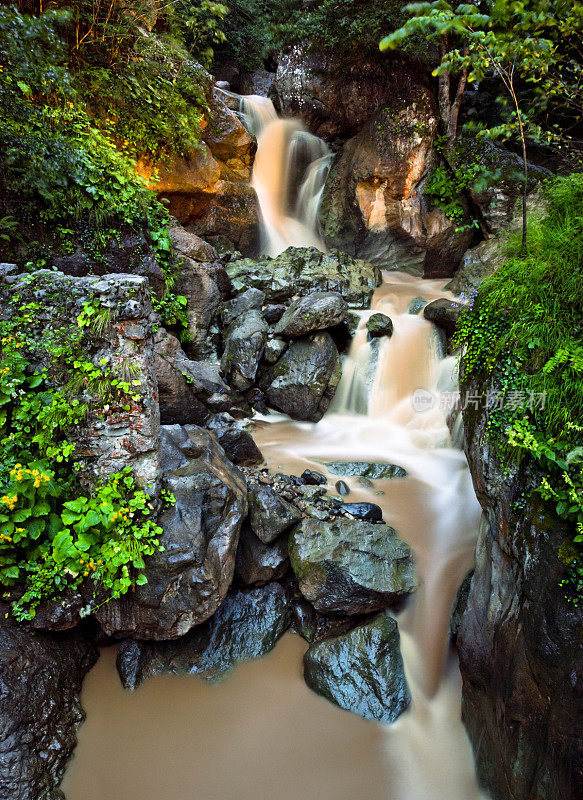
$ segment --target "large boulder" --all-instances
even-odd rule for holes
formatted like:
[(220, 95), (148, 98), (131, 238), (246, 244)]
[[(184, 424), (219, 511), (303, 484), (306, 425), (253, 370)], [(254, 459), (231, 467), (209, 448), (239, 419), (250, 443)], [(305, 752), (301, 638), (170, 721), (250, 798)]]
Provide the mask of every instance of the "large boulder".
[(403, 268), (427, 276), (451, 275), (474, 236), (471, 231), (458, 232), (459, 224), (448, 219), (441, 209), (433, 207), (423, 194), (423, 185), (434, 162), (432, 143), (437, 127), (438, 117), (432, 92), (419, 80), (411, 80), (407, 83), (395, 86), (383, 109), (346, 143), (330, 171), (323, 194), (320, 215), (322, 233), (327, 244), (388, 268)]
[(287, 536), (283, 536), (270, 544), (266, 544), (257, 537), (250, 528), (244, 526), (241, 533), (236, 562), (236, 574), (244, 585), (262, 585), (282, 577), (289, 567)]
[(396, 531), (389, 526), (344, 519), (333, 522), (324, 522), (314, 519), (305, 519), (292, 530), (289, 543), (291, 564), (302, 594), (316, 609), (325, 613), (340, 612), (351, 614), (368, 613), (394, 604), (414, 591), (416, 587), (414, 560), (411, 548), (397, 536)]
[(302, 514), (295, 506), (283, 499), (269, 486), (259, 485), (250, 486), (248, 492), (249, 514), (249, 522), (252, 530), (263, 543), (269, 544), (286, 532), (301, 519)]
[(319, 421), (327, 409), (333, 397), (341, 377), (341, 360), (337, 349), (330, 335), (325, 332), (294, 341), (273, 366), (269, 367), (261, 377), (260, 385), (269, 404), (278, 410), (298, 420)]
[(163, 329), (157, 330), (155, 348), (156, 372), (161, 424), (186, 424), (191, 423), (203, 425), (211, 413), (231, 410), (236, 404), (229, 387), (220, 377), (218, 365), (205, 361), (192, 361), (186, 356), (177, 338)]
[(182, 261), (175, 282), (175, 291), (187, 298), (188, 332), (189, 338), (188, 351), (194, 357), (204, 359), (214, 355), (218, 341), (218, 335), (212, 336), (213, 326), (218, 310), (230, 291), (230, 282), (222, 263), (218, 261), (202, 263), (186, 257)]
[(218, 680), (234, 668), (237, 662), (260, 657), (271, 650), (289, 626), (291, 618), (290, 602), (286, 592), (280, 584), (271, 584), (265, 587), (230, 593), (212, 618), (179, 640), (171, 642), (141, 642), (133, 640), (124, 642), (119, 647), (117, 665), (124, 688), (136, 689), (145, 679), (156, 675), (177, 674), (198, 675), (208, 680)]
[(275, 80), (271, 92), (277, 105), (286, 116), (300, 116), (311, 132), (325, 139), (350, 136), (358, 132), (368, 120), (379, 111), (395, 91), (395, 87), (411, 79), (416, 69), (402, 59), (386, 59), (384, 65), (360, 58), (351, 64), (340, 64), (333, 54), (315, 51), (308, 46), (297, 45), (279, 59)]
[(338, 292), (352, 308), (367, 308), (375, 288), (382, 284), (381, 270), (367, 262), (338, 251), (323, 253), (313, 248), (289, 248), (273, 259), (267, 256), (256, 259), (245, 258), (231, 261), (226, 268), (235, 291), (241, 291), (251, 287), (261, 289), (269, 302), (278, 302), (288, 300), (298, 294), (305, 294), (313, 291)]
[(256, 148), (255, 139), (248, 133), (235, 113), (215, 95), (210, 97), (208, 121), (203, 131), (202, 140), (192, 152), (157, 165), (140, 163), (140, 172), (149, 180), (157, 170), (156, 191), (164, 198), (171, 214), (194, 233), (204, 238), (222, 235), (237, 245), (241, 251), (250, 254), (256, 251), (258, 240), (258, 207), (256, 195), (249, 183), (250, 173)]
[(424, 318), (437, 325), (438, 327), (443, 328), (448, 336), (452, 336), (455, 332), (457, 325), (463, 306), (459, 303), (444, 298), (440, 298), (431, 302), (424, 307), (423, 312)]
[(81, 686), (85, 675), (97, 660), (97, 652), (90, 640), (80, 633), (72, 632), (56, 636), (35, 632), (14, 622), (6, 605), (0, 607), (2, 618), (0, 630), (0, 789), (0, 796), (6, 800), (62, 800), (64, 796), (58, 789), (67, 763), (77, 743), (76, 732), (84, 717), (80, 701)]
[(300, 337), (312, 332), (326, 329), (343, 322), (346, 312), (347, 304), (338, 292), (313, 292), (294, 301), (287, 309), (274, 329), (274, 333), (287, 338), (294, 337)]
[(223, 355), (221, 361), (221, 371), (228, 383), (236, 390), (243, 391), (253, 386), (259, 364), (263, 354), (267, 337), (268, 326), (259, 310), (251, 309), (234, 320), (225, 333), (225, 343)]
[(169, 231), (169, 235), (172, 246), (178, 255), (187, 257), (196, 261), (205, 262), (212, 262), (216, 260), (218, 256), (214, 247), (206, 242), (200, 237), (193, 233), (188, 231), (176, 223), (170, 226)]
[(164, 550), (150, 557), (145, 568), (148, 584), (139, 587), (131, 594), (103, 605), (95, 614), (106, 634), (117, 637), (130, 636), (145, 639), (172, 639), (181, 636), (211, 616), (224, 600), (233, 577), (236, 551), (241, 525), (247, 513), (247, 495), (245, 481), (241, 472), (228, 461), (214, 436), (207, 431), (192, 425), (162, 426), (162, 453), (163, 487), (174, 495), (176, 503), (162, 513), (160, 523), (164, 531), (161, 540)]
[[(463, 718), (475, 752), (478, 775), (495, 800), (578, 800), (583, 794), (583, 607), (569, 604), (560, 585), (568, 567), (559, 555), (572, 541), (574, 530), (554, 517), (536, 492), (543, 476), (533, 463), (509, 464), (499, 462), (491, 441), (488, 409), (469, 403), (464, 408), (466, 451), (476, 493), (485, 513), (477, 542), (475, 570), (457, 636), (463, 687)], [(498, 387), (473, 380), (462, 385), (463, 397), (485, 396)]]
[(383, 722), (393, 722), (409, 705), (410, 697), (399, 647), (399, 634), (396, 621), (385, 612), (367, 623), (356, 628), (345, 634), (318, 642), (310, 646), (304, 657), (304, 677), (309, 687), (342, 708), (366, 718)]

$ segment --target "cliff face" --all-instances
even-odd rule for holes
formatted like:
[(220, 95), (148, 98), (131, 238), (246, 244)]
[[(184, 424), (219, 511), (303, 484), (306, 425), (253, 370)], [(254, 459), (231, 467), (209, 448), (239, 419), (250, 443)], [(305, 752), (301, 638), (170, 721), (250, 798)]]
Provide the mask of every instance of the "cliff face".
[[(467, 454), (475, 488), (484, 512), (477, 548), (475, 572), (457, 640), (463, 683), (463, 717), (475, 752), (479, 777), (496, 800), (575, 800), (583, 795), (583, 611), (566, 602), (559, 584), (566, 570), (558, 555), (562, 542), (572, 538), (572, 531), (551, 517), (536, 494), (531, 499), (531, 492), (541, 481), (531, 468), (515, 467), (504, 471), (487, 440), (487, 411), (469, 406), (464, 412)], [(474, 383), (466, 386), (466, 396), (484, 394), (489, 387)]]

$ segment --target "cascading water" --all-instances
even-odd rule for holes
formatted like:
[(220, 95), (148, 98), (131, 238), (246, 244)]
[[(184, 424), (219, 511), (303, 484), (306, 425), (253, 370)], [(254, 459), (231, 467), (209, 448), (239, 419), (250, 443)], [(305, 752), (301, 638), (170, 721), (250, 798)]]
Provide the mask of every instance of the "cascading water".
[(252, 184), (257, 193), (261, 215), (261, 251), (274, 258), (290, 246), (301, 247), (315, 247), (324, 252), (325, 246), (319, 235), (317, 222), (319, 205), (330, 163), (331, 155), (326, 145), (322, 140), (306, 131), (298, 120), (279, 119), (269, 98), (251, 95), (240, 97), (240, 112), (245, 125), (257, 138), (258, 145), (252, 175)]
[[(360, 323), (343, 368), (343, 376), (332, 408), (320, 423), (266, 422), (255, 437), (271, 468), (297, 474), (307, 467), (326, 473), (326, 461), (386, 461), (406, 468), (409, 478), (397, 480), (375, 480), (372, 489), (361, 486), (355, 478), (344, 477), (350, 488), (350, 500), (375, 502), (383, 508), (384, 517), (414, 549), (420, 585), (414, 599), (398, 617), (405, 669), (412, 696), (411, 708), (386, 730), (386, 752), (391, 780), (385, 796), (389, 800), (479, 800), (483, 797), (476, 782), (471, 751), (460, 717), (461, 688), (456, 659), (449, 651), (449, 628), (451, 611), (458, 587), (471, 567), (480, 512), (463, 452), (452, 447), (447, 422), (449, 399), (455, 398), (455, 371), (452, 357), (442, 357), (434, 326), (419, 316), (406, 313), (410, 301), (419, 294), (430, 300), (447, 295), (438, 282), (417, 280), (406, 274), (385, 273), (383, 284), (374, 295), (371, 311), (360, 312)], [(366, 321), (376, 311), (388, 314), (395, 328), (391, 338), (367, 342)], [(337, 478), (328, 473), (331, 485)]]

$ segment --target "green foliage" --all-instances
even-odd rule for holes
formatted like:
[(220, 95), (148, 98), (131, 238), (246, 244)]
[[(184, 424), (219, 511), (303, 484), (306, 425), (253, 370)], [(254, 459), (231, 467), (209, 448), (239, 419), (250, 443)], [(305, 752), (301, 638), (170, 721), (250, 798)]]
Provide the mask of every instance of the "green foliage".
[[(583, 325), (583, 173), (546, 183), (545, 190), (549, 211), (543, 219), (531, 220), (528, 253), (522, 252), (517, 236), (510, 239), (506, 263), (483, 284), (460, 320), (458, 340), (463, 348), (464, 381), (476, 375), (486, 380), (490, 375), (500, 388), (502, 403), (489, 413), (489, 432), (502, 458), (513, 459), (529, 456), (538, 463), (545, 477), (537, 491), (552, 505), (558, 517), (577, 526), (569, 560), (572, 569), (566, 583), (567, 587), (583, 587), (583, 457)], [(545, 400), (518, 404), (512, 401), (518, 395)], [(577, 603), (581, 596), (571, 595)]]
[(153, 297), (153, 304), (155, 311), (160, 314), (164, 327), (179, 328), (186, 330), (188, 326), (187, 299), (185, 296), (171, 292), (167, 292), (160, 301)]
[(31, 343), (31, 331), (42, 307), (34, 303), (20, 304), (16, 297), (10, 318), (0, 321), (0, 445), (3, 455), (0, 471), (0, 585), (14, 588), (13, 610), (18, 620), (32, 619), (40, 602), (89, 581), (98, 603), (126, 593), (132, 586), (144, 583), (144, 559), (159, 549), (160, 527), (155, 523), (154, 508), (149, 496), (137, 487), (128, 468), (85, 495), (75, 477), (74, 445), (67, 438), (67, 434), (84, 420), (89, 411), (96, 412), (107, 403), (115, 403), (124, 408), (139, 400), (140, 383), (130, 369), (115, 372), (107, 368), (105, 359), (96, 364), (85, 353), (91, 339), (102, 335), (111, 321), (111, 312), (93, 301), (85, 303), (75, 323), (57, 314), (40, 339)]
[[(466, 165), (463, 164), (456, 168), (449, 168), (444, 165), (438, 165), (430, 174), (424, 188), (424, 192), (438, 207), (442, 209), (449, 219), (461, 225), (466, 214), (464, 206), (460, 200), (460, 196), (471, 187), (475, 188), (488, 177), (485, 169), (478, 163)], [(478, 224), (474, 220), (474, 225)]]

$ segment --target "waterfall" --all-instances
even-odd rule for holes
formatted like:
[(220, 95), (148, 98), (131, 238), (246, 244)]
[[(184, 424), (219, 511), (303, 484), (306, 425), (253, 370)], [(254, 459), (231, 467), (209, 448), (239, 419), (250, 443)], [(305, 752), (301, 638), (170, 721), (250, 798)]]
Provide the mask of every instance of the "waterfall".
[(239, 112), (242, 120), (249, 131), (257, 137), (257, 149), (251, 183), (257, 194), (261, 218), (261, 252), (274, 258), (289, 247), (314, 247), (322, 251), (327, 250), (318, 232), (318, 210), (332, 156), (324, 141), (306, 131), (300, 120), (279, 118), (271, 101), (265, 97), (253, 95), (239, 97)]

